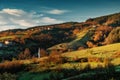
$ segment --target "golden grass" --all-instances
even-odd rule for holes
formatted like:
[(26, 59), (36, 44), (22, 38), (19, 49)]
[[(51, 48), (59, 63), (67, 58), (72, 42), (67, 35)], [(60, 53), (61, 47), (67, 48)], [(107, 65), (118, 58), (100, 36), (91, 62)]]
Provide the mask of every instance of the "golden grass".
[(104, 46), (98, 47), (93, 48), (84, 50), (77, 51), (69, 52), (62, 54), (63, 56), (68, 57), (72, 57), (70, 58), (76, 57), (80, 58), (85, 57), (97, 57), (110, 58), (115, 52), (120, 51), (120, 43), (115, 43), (117, 44), (112, 44)]
[(75, 43), (81, 39), (88, 33), (88, 29), (85, 29), (76, 34), (76, 39), (70, 42), (69, 45), (74, 45)]
[(116, 58), (111, 61), (112, 64), (116, 65), (120, 65), (120, 57), (118, 58)]
[(100, 62), (99, 63), (95, 62), (87, 62), (85, 63), (66, 63), (61, 65), (63, 69), (71, 69), (75, 68), (81, 70), (85, 69), (88, 65), (91, 69), (93, 69), (99, 67), (105, 67), (105, 64)]
[[(94, 57), (92, 58), (96, 57), (94, 58), (100, 58), (104, 59), (103, 62), (98, 62), (100, 61), (96, 62), (95, 61), (91, 62), (77, 63), (68, 63), (61, 65), (64, 67), (62, 68), (66, 68), (70, 69), (68, 68), (78, 67), (78, 69), (80, 65), (83, 70), (88, 64), (89, 64), (91, 68), (96, 68), (102, 66), (100, 67), (104, 67), (110, 63), (107, 63), (105, 60), (106, 59), (108, 59), (108, 62), (109, 62), (114, 65), (119, 65), (120, 63), (120, 57), (114, 58), (113, 59), (113, 55), (115, 55), (115, 53), (120, 51), (120, 43), (115, 43), (117, 44), (112, 44), (104, 46), (98, 47), (93, 48), (84, 50), (78, 51), (69, 52), (62, 54), (62, 56), (70, 58), (70, 62), (71, 61), (75, 58), (77, 57), (78, 58), (87, 58), (92, 57), (90, 58)], [(112, 60), (109, 60), (110, 58)]]

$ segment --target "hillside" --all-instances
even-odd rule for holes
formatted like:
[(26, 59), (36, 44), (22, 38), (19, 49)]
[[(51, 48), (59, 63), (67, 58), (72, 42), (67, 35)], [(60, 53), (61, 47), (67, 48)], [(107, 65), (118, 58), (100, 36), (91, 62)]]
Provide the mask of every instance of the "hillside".
[[(7, 69), (9, 73), (10, 72), (17, 71), (23, 71), (19, 73), (15, 73), (19, 76), (17, 78), (20, 80), (30, 80), (31, 78), (31, 77), (37, 80), (41, 79), (42, 80), (46, 79), (49, 80), (52, 78), (52, 79), (56, 80), (60, 79), (67, 80), (81, 79), (85, 80), (89, 78), (90, 79), (96, 79), (99, 77), (101, 78), (98, 80), (109, 78), (111, 79), (112, 77), (116, 78), (120, 78), (117, 76), (117, 77), (114, 75), (119, 75), (120, 71), (120, 61), (119, 63), (120, 57), (120, 52), (119, 54), (120, 48), (119, 50), (120, 43), (115, 43), (117, 44), (112, 44), (104, 46), (94, 48), (78, 51), (69, 52), (62, 54), (62, 58), (61, 59), (60, 55), (54, 55), (54, 57), (50, 57), (38, 58), (40, 59), (35, 58), (27, 60), (17, 60), (9, 62), (5, 62), (0, 64), (0, 68), (1, 72)], [(1, 67), (8, 65), (9, 63), (9, 67)], [(18, 66), (11, 65), (14, 64)], [(110, 76), (108, 78), (108, 75), (112, 75)], [(61, 64), (61, 60), (63, 61)], [(105, 75), (104, 76), (104, 77), (101, 76)], [(87, 61), (85, 60), (88, 59)], [(25, 65), (27, 66), (22, 66)], [(114, 49), (113, 47), (114, 45)], [(52, 63), (51, 61), (52, 59)], [(14, 67), (14, 71), (13, 69)]]
[[(80, 58), (85, 57), (99, 57), (112, 58), (113, 57), (115, 53), (120, 51), (119, 46), (120, 48), (120, 43), (115, 43), (117, 44), (112, 44), (104, 46), (92, 48), (90, 49), (88, 49), (77, 51), (68, 52), (63, 54), (63, 56), (70, 57), (76, 57)], [(113, 48), (113, 46), (114, 46), (114, 47)]]
[[(71, 51), (84, 49), (89, 48), (106, 45), (109, 44), (119, 42), (119, 36), (118, 32), (120, 31), (118, 22), (119, 24), (120, 18), (119, 20), (120, 13), (116, 13), (111, 15), (99, 17), (97, 18), (89, 19), (85, 22), (80, 23), (76, 22), (70, 22), (58, 24), (51, 25), (41, 26), (32, 27), (27, 29), (18, 29), (8, 30), (0, 32), (0, 56), (5, 59), (9, 59), (16, 58), (18, 59), (18, 56), (19, 54), (24, 52), (26, 48), (28, 48), (31, 54), (31, 56), (33, 56), (37, 57), (38, 48), (44, 49), (48, 54), (53, 50), (57, 50), (61, 53)], [(109, 37), (116, 35), (118, 35), (112, 39)], [(50, 49), (49, 53), (47, 50), (49, 50)], [(113, 34), (113, 32), (115, 33), (117, 34)], [(113, 19), (112, 20), (112, 21), (109, 20)], [(107, 23), (108, 25), (105, 24)], [(108, 23), (109, 21), (109, 25)], [(4, 52), (4, 56), (3, 54)]]
[(90, 28), (92, 27), (83, 29), (77, 33), (75, 39), (70, 41), (71, 42), (63, 43), (59, 44), (51, 47), (47, 49), (50, 50), (54, 50), (55, 49), (60, 50), (64, 49), (62, 50), (75, 50), (79, 48), (80, 47), (87, 47), (86, 42), (90, 39), (94, 32), (94, 31), (91, 30), (96, 28)]
[(97, 80), (95, 79), (102, 80), (120, 80), (119, 73), (120, 75), (120, 26), (118, 22), (120, 21), (119, 19), (120, 13), (116, 13), (111, 15), (99, 17), (97, 18), (89, 19), (85, 22), (80, 23), (76, 22), (69, 22), (58, 24), (32, 27), (27, 29), (16, 29), (4, 31), (0, 32), (0, 79), (3, 80), (7, 78), (9, 79), (18, 80), (52, 80), (50, 79), (57, 80)]

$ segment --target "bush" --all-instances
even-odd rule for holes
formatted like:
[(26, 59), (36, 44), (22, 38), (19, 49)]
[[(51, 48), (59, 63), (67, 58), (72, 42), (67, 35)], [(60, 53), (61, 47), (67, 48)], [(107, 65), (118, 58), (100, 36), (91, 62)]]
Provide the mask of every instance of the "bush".
[(49, 56), (49, 61), (55, 63), (55, 64), (62, 63), (66, 62), (66, 59), (61, 56), (59, 52), (55, 50), (56, 51), (52, 51)]
[(25, 67), (23, 63), (19, 61), (10, 61), (12, 62), (7, 61), (3, 63), (0, 63), (0, 72), (8, 72), (15, 73), (19, 71), (24, 69)]
[(22, 52), (18, 55), (18, 59), (30, 59), (31, 57), (31, 53), (29, 49), (30, 48), (26, 48), (24, 52)]
[(6, 73), (0, 74), (0, 80), (16, 80), (17, 76), (14, 74), (9, 73), (5, 72)]

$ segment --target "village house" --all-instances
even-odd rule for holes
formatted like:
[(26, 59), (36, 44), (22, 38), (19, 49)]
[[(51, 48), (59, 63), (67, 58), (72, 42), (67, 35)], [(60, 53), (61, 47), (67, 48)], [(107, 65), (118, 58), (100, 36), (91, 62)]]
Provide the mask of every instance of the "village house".
[(5, 40), (4, 43), (4, 45), (8, 46), (6, 47), (11, 46), (15, 44), (15, 42), (9, 40)]

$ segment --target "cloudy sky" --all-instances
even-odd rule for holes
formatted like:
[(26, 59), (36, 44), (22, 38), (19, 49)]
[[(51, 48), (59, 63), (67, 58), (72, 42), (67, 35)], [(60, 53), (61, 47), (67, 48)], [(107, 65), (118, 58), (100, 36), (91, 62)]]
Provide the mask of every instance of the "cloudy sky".
[(89, 18), (97, 17), (99, 16), (116, 13), (116, 12), (120, 12), (120, 0), (0, 0), (0, 31), (8, 29), (21, 28), (26, 28), (35, 26), (40, 25), (44, 25), (60, 23), (73, 21), (82, 22)]

